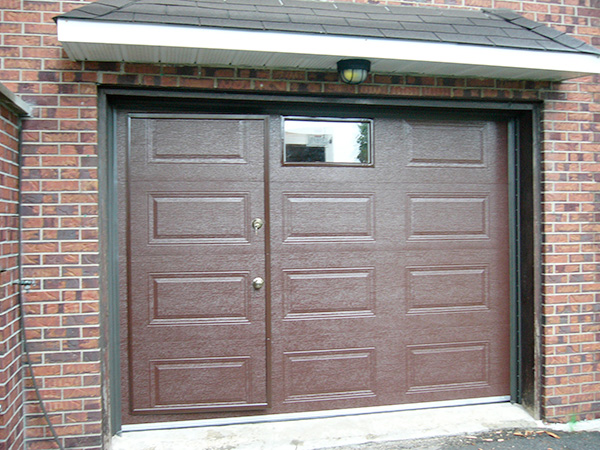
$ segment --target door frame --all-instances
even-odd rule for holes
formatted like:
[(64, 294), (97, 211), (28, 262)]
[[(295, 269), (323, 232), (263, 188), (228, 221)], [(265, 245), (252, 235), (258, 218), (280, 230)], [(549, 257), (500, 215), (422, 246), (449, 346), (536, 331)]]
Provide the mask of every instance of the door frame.
[(118, 236), (116, 144), (116, 111), (122, 108), (166, 112), (200, 112), (209, 108), (237, 114), (286, 114), (290, 111), (317, 113), (324, 108), (332, 110), (356, 107), (372, 110), (393, 108), (435, 113), (455, 111), (495, 114), (508, 119), (510, 271), (510, 343), (511, 403), (521, 403), (536, 419), (541, 415), (541, 220), (541, 174), (540, 123), (542, 104), (538, 102), (504, 102), (362, 97), (243, 94), (142, 89), (99, 88), (98, 146), (99, 164), (100, 290), (100, 318), (102, 350), (103, 421), (105, 425), (105, 436), (112, 436), (121, 430)]

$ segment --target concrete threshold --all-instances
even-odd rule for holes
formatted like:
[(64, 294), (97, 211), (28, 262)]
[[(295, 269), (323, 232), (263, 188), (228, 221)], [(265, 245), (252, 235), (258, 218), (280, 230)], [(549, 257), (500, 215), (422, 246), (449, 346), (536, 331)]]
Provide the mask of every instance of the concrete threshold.
[(508, 403), (461, 406), (393, 412), (389, 412), (296, 420), (171, 429), (136, 431), (128, 431), (112, 438), (112, 450), (303, 450), (312, 450), (374, 442), (382, 442), (476, 433), (499, 429), (543, 427), (543, 422), (534, 420), (521, 406)]

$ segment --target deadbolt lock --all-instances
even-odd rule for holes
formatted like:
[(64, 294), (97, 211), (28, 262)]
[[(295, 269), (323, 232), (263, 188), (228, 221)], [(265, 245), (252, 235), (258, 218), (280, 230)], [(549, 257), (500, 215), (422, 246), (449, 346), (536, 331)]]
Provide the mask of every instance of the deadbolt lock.
[(265, 282), (263, 281), (265, 280), (260, 277), (253, 278), (252, 285), (255, 290), (259, 290), (263, 287)]
[(263, 227), (264, 223), (264, 221), (263, 220), (259, 218), (254, 218), (256, 219), (253, 219), (251, 224), (253, 229), (257, 233), (259, 229)]

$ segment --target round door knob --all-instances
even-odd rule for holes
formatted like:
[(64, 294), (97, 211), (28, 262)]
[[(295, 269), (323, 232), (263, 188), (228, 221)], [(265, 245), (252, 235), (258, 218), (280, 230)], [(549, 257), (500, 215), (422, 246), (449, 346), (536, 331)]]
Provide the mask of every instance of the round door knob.
[(254, 229), (255, 233), (258, 233), (258, 230), (263, 227), (264, 223), (264, 221), (260, 218), (254, 218), (251, 224), (253, 229)]
[(261, 278), (261, 277), (257, 277), (253, 279), (252, 284), (253, 288), (256, 290), (257, 290), (261, 289), (264, 285), (264, 279)]

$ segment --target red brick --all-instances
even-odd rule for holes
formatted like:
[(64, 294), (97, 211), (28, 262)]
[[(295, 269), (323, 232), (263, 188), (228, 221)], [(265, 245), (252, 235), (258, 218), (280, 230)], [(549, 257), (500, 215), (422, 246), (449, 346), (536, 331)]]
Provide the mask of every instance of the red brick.
[(33, 23), (37, 23), (41, 21), (41, 14), (37, 12), (26, 12), (18, 11), (19, 8), (15, 8), (15, 11), (5, 11), (3, 17), (4, 21), (9, 22), (13, 22), (24, 23), (28, 22)]

